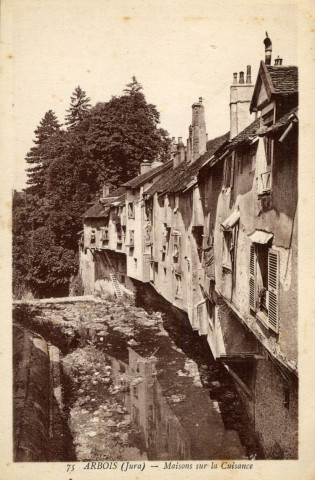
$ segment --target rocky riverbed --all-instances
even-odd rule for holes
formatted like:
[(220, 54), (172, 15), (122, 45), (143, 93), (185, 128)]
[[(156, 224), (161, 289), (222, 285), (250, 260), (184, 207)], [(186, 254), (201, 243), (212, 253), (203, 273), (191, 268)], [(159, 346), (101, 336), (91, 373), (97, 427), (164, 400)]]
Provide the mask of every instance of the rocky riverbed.
[(223, 459), (257, 458), (258, 447), (244, 410), (228, 373), (214, 362), (203, 339), (192, 332), (190, 326), (173, 321), (166, 313), (148, 312), (129, 301), (90, 300), (85, 302), (54, 303), (42, 305), (18, 305), (15, 310), (16, 321), (38, 333), (61, 350), (62, 382), (64, 410), (72, 439), (71, 447), (78, 461), (100, 460)]

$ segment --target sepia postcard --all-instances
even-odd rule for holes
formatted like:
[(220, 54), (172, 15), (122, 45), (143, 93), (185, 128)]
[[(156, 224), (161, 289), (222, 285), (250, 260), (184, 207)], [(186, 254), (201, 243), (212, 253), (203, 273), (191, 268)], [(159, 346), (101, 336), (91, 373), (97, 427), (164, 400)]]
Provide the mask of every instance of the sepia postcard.
[(310, 480), (315, 478), (313, 353), (314, 301), (314, 156), (312, 151), (314, 96), (314, 8), (311, 1), (284, 0), (255, 2), (152, 0), (1, 0), (1, 155), (2, 160), (1, 213), (1, 303), (2, 417), (0, 425), (1, 479), (82, 479), (213, 478)]

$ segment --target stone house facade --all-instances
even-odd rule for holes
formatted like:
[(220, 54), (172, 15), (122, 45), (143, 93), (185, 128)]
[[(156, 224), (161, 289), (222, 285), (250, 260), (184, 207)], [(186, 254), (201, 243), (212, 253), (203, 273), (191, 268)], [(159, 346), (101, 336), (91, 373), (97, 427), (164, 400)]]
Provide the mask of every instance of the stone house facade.
[[(230, 91), (230, 129), (224, 135), (209, 141), (207, 137), (202, 99), (192, 105), (192, 119), (186, 148), (180, 138), (172, 143), (170, 162), (160, 165), (144, 164), (140, 175), (115, 192), (104, 195), (100, 202), (89, 209), (84, 218), (84, 241), (81, 248), (80, 267), (86, 292), (93, 292), (93, 284), (103, 278), (110, 278), (110, 272), (116, 272), (118, 280), (128, 288), (134, 280), (150, 284), (168, 302), (187, 313), (193, 329), (206, 336), (214, 358), (223, 363), (233, 377), (268, 458), (297, 458), (298, 446), (297, 431), (298, 379), (297, 370), (297, 251), (298, 89), (297, 67), (283, 65), (279, 58), (271, 65), (271, 41), (267, 36), (265, 61), (261, 62), (255, 85), (251, 79), (251, 67), (247, 67), (246, 80), (243, 72), (234, 75)], [(122, 229), (122, 242), (118, 248), (119, 221)], [(104, 227), (108, 232), (107, 243), (102, 242)]]

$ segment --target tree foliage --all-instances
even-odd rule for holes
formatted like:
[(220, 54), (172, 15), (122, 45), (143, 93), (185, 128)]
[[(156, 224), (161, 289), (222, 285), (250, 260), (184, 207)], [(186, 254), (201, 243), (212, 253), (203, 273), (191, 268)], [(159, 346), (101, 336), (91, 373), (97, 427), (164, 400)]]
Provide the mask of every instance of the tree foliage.
[(15, 192), (13, 199), (13, 278), (14, 294), (19, 298), (26, 291), (30, 291), (37, 297), (68, 295), (70, 278), (76, 274), (78, 269), (78, 233), (82, 228), (82, 215), (87, 208), (87, 204), (98, 196), (104, 181), (110, 182), (114, 186), (119, 186), (139, 173), (139, 164), (144, 160), (165, 160), (168, 154), (169, 142), (167, 132), (159, 127), (159, 114), (155, 106), (147, 103), (140, 84), (134, 76), (120, 97), (113, 97), (107, 102), (97, 104), (91, 108), (86, 93), (77, 87), (72, 96), (66, 119), (67, 130), (62, 129), (53, 111), (49, 110), (44, 116), (36, 130), (34, 145), (26, 156), (26, 161), (31, 167), (27, 169), (28, 175), (28, 186), (23, 193)]
[(71, 97), (70, 107), (67, 111), (68, 113), (65, 118), (66, 119), (65, 123), (71, 128), (78, 125), (88, 114), (89, 110), (91, 106), (89, 97), (87, 97), (86, 93), (82, 90), (80, 86), (78, 86), (73, 93)]
[(58, 140), (61, 133), (60, 127), (61, 127), (55, 114), (51, 109), (45, 114), (35, 132), (35, 136), (34, 145), (26, 155), (26, 162), (33, 166), (27, 168), (29, 192), (43, 196), (44, 192), (45, 177), (46, 171), (52, 161), (58, 154)]

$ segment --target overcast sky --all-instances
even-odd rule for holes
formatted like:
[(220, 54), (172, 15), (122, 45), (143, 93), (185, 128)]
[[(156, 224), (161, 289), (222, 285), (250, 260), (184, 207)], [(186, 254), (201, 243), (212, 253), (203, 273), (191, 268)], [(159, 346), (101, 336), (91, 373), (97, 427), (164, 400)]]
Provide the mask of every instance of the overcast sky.
[(70, 96), (77, 85), (86, 91), (93, 104), (110, 99), (112, 95), (119, 95), (134, 74), (142, 85), (148, 101), (156, 105), (161, 116), (161, 126), (169, 131), (170, 136), (181, 136), (186, 140), (191, 119), (191, 106), (201, 95), (204, 99), (207, 130), (209, 139), (224, 133), (229, 129), (229, 89), (234, 72), (246, 71), (246, 65), (252, 65), (252, 74), (255, 81), (260, 60), (264, 59), (264, 41), (266, 29), (273, 43), (273, 59), (279, 54), (284, 60), (285, 65), (297, 65), (297, 16), (295, 6), (288, 4), (263, 4), (252, 2), (245, 4), (223, 1), (217, 3), (210, 0), (183, 1), (97, 0), (4, 0), (2, 8), (2, 40), (5, 44), (7, 68), (11, 74), (11, 81), (6, 84), (7, 99), (6, 120), (10, 126), (11, 144), (6, 153), (13, 166), (14, 186), (20, 189), (25, 185), (25, 155), (32, 145), (33, 132), (48, 109), (55, 110), (60, 122), (64, 121), (65, 110), (69, 107)]

